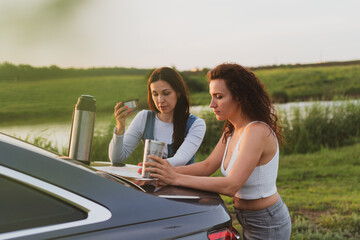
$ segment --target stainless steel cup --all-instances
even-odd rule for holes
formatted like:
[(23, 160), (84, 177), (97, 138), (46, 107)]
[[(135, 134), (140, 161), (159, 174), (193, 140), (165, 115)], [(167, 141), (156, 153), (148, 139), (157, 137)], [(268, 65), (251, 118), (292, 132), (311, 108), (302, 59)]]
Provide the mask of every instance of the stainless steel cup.
[(94, 97), (89, 95), (82, 95), (78, 100), (78, 101), (74, 108), (72, 124), (69, 146), (69, 157), (72, 159), (78, 160), (86, 164), (90, 164), (90, 156), (93, 136), (95, 123), (96, 101)]
[(145, 178), (151, 178), (150, 176), (150, 172), (146, 172), (144, 171), (145, 167), (145, 163), (149, 161), (153, 161), (153, 160), (148, 158), (149, 155), (153, 155), (162, 158), (164, 150), (164, 148), (166, 144), (164, 142), (148, 139), (145, 140), (144, 151), (143, 159), (142, 172), (142, 177)]
[(130, 100), (123, 103), (125, 105), (123, 106), (128, 106), (129, 110), (130, 108), (132, 112), (136, 111), (138, 108), (138, 100), (136, 99), (132, 100)]

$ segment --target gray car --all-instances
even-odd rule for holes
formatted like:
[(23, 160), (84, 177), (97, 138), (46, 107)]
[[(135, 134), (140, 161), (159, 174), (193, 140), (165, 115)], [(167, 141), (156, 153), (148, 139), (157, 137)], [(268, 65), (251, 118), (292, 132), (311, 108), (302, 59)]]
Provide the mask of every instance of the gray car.
[(190, 189), (167, 186), (157, 190), (153, 185), (140, 185), (126, 178), (100, 171), (76, 161), (63, 159), (56, 154), (0, 133), (0, 239), (139, 239), (240, 239), (237, 232), (231, 225), (231, 217), (222, 200), (217, 194)]

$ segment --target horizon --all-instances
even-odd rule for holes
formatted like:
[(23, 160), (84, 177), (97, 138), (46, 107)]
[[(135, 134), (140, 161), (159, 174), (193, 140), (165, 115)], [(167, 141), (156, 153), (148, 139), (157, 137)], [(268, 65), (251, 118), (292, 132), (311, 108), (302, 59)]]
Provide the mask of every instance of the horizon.
[(87, 68), (116, 67), (148, 69), (164, 66), (173, 66), (182, 71), (194, 69), (212, 68), (223, 62), (234, 62), (250, 68), (262, 66), (307, 64), (311, 63), (352, 61), (360, 58), (359, 42), (360, 38), (359, 24), (360, 16), (357, 12), (360, 6), (360, 1), (348, 0), (341, 2), (330, 0), (307, 1), (297, 0), (289, 2), (285, 0), (268, 1), (264, 0), (252, 1), (222, 0), (154, 0), (150, 1), (144, 0), (83, 0), (79, 1), (59, 0), (48, 1), (44, 0), (1, 0), (0, 5), (0, 26), (2, 30), (0, 41), (0, 62), (9, 62), (15, 64), (26, 64), (38, 67), (55, 65), (61, 68)]
[[(360, 59), (353, 59), (355, 60), (339, 61), (318, 62), (316, 63), (302, 63), (288, 64), (270, 65), (248, 66), (246, 66), (242, 65), (247, 68), (253, 69), (268, 68), (276, 68), (286, 66), (296, 66), (294, 67), (301, 66), (321, 66), (319, 65), (327, 66), (331, 64), (337, 64), (341, 65), (346, 63), (353, 64), (351, 63), (360, 64)], [(26, 63), (21, 63), (17, 64), (7, 61), (3, 61), (5, 62), (0, 62), (0, 65), (7, 63), (12, 65), (19, 66), (23, 65), (32, 67), (37, 68), (48, 68), (52, 66), (55, 66), (59, 68), (64, 70), (68, 69), (89, 70), (87, 69), (116, 68), (132, 69), (145, 70), (149, 70), (154, 68), (141, 68), (135, 67), (113, 66), (106, 66), (84, 67), (62, 67), (54, 64), (50, 65), (42, 65), (38, 66)], [(190, 71), (188, 72), (195, 71), (201, 71), (204, 69), (210, 69), (212, 68), (205, 67), (203, 68), (198, 68), (179, 70), (180, 72), (185, 71), (183, 72)], [(176, 66), (168, 66), (177, 69)]]

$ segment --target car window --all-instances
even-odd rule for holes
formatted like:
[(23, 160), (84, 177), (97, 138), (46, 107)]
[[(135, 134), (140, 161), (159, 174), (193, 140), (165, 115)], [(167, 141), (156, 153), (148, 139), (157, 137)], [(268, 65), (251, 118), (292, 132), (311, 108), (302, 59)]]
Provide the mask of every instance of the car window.
[(23, 229), (74, 221), (84, 219), (87, 217), (87, 213), (42, 191), (37, 190), (37, 189), (1, 175), (0, 176), (0, 188), (1, 190), (0, 205), (1, 212), (0, 217), (0, 233), (8, 232)]

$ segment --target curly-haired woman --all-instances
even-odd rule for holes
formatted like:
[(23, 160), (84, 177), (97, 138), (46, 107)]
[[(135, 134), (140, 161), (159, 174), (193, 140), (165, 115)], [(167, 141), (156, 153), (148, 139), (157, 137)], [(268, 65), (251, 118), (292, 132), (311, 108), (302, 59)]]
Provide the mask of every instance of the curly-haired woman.
[[(206, 160), (188, 166), (172, 167), (166, 160), (152, 157), (156, 162), (147, 163), (146, 171), (150, 171), (152, 177), (159, 179), (159, 183), (188, 187), (215, 192), (232, 197), (235, 210), (243, 231), (243, 239), (289, 239), (291, 231), (291, 221), (288, 209), (278, 193), (276, 183), (279, 161), (279, 145), (282, 139), (281, 128), (277, 123), (278, 118), (265, 87), (251, 71), (237, 64), (221, 64), (210, 71), (208, 75), (211, 98), (210, 108), (212, 108), (217, 120), (226, 121), (223, 129), (223, 133), (218, 143)], [(224, 177), (208, 177), (220, 168)]]

